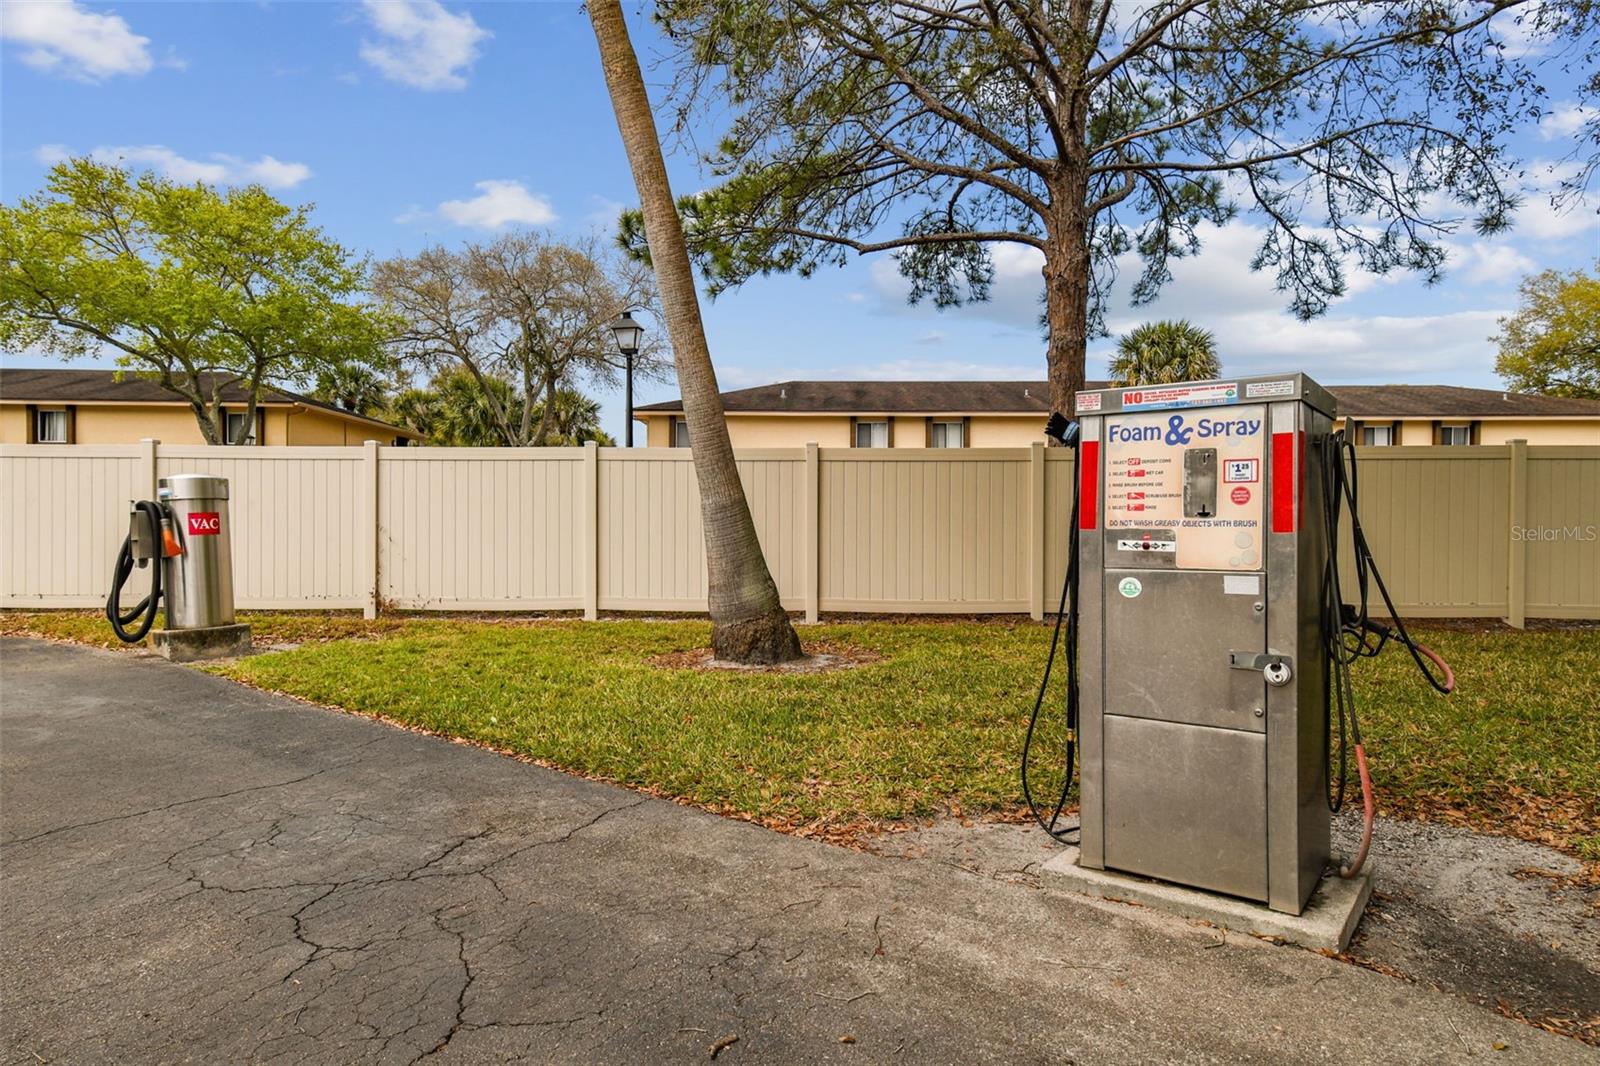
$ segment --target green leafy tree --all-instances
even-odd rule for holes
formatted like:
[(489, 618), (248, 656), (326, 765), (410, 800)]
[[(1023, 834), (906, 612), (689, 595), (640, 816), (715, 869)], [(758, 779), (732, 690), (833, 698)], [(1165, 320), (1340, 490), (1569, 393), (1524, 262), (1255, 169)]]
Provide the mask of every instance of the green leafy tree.
[[(657, 16), (677, 51), (679, 121), (727, 119), (728, 128), (707, 157), (721, 184), (678, 202), (694, 255), (713, 293), (768, 271), (810, 272), (867, 253), (890, 252), (911, 284), (910, 298), (945, 307), (987, 297), (994, 278), (991, 248), (1004, 243), (1037, 250), (1041, 264), (1051, 402), (1064, 411), (1083, 382), (1086, 341), (1103, 333), (1106, 300), (1121, 263), (1142, 265), (1131, 293), (1136, 306), (1156, 298), (1177, 258), (1198, 252), (1203, 228), (1248, 212), (1266, 228), (1252, 265), (1273, 271), (1294, 313), (1308, 319), (1346, 291), (1347, 270), (1412, 270), (1437, 279), (1446, 259), (1441, 239), (1468, 219), (1485, 234), (1507, 226), (1518, 192), (1508, 182), (1507, 138), (1540, 112), (1539, 66), (1594, 59), (1598, 4), (1477, 0), (1167, 0), (1138, 4), (1101, 0), (773, 0), (660, 0)], [(642, 256), (643, 219), (626, 216), (620, 239)], [(1534, 46), (1517, 51), (1501, 47), (1510, 29)]]
[(1212, 334), (1184, 320), (1145, 323), (1119, 338), (1116, 353), (1109, 366), (1112, 383), (1119, 385), (1153, 385), (1212, 379), (1220, 377), (1221, 369)]
[(1494, 339), (1500, 347), (1496, 370), (1514, 390), (1564, 396), (1600, 399), (1600, 261), (1596, 262), (1594, 275), (1578, 269), (1565, 274), (1551, 269), (1525, 278), (1520, 287), (1521, 305), (1515, 314), (1499, 319), (1501, 331)]
[(68, 358), (114, 351), (118, 367), (156, 381), (189, 403), (207, 443), (225, 443), (224, 395), (238, 387), (248, 399), (241, 434), (255, 424), (255, 407), (268, 385), (301, 385), (334, 368), (381, 361), (386, 323), (362, 298), (363, 264), (311, 223), (308, 206), (288, 207), (257, 186), (219, 191), (203, 184), (185, 185), (80, 158), (52, 167), (43, 193), (0, 208), (0, 350), (39, 350)]

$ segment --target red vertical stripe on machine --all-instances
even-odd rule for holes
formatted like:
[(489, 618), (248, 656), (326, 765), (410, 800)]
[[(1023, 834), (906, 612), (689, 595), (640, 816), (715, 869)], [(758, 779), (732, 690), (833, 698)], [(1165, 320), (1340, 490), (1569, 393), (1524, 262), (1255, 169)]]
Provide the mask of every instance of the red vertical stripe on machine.
[(1296, 463), (1296, 434), (1292, 432), (1279, 432), (1272, 435), (1272, 464), (1271, 525), (1272, 533), (1291, 533), (1295, 531), (1295, 505), (1298, 492), (1298, 469)]
[(1080, 441), (1079, 456), (1080, 530), (1094, 530), (1097, 525), (1098, 485), (1098, 458), (1099, 442), (1090, 440)]

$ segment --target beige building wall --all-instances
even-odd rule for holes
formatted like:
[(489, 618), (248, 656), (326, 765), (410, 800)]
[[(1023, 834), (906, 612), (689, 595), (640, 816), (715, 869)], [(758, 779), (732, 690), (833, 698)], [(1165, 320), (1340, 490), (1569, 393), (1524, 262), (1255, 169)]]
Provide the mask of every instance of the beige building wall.
[[(197, 422), (188, 406), (168, 404), (125, 405), (80, 403), (75, 405), (74, 444), (131, 444), (150, 437), (172, 445), (205, 443)], [(397, 432), (345, 418), (319, 409), (275, 406), (260, 408), (265, 446), (353, 446), (373, 438), (384, 444), (393, 444)], [(0, 404), (0, 443), (23, 444), (28, 442), (27, 404)], [(44, 403), (36, 406), (46, 410), (69, 406)]]
[(21, 405), (0, 405), (0, 443), (17, 444), (26, 443), (28, 438), (26, 407)]
[[(1403, 446), (1429, 446), (1435, 444), (1435, 424), (1468, 426), (1476, 423), (1479, 428), (1478, 445), (1500, 445), (1514, 439), (1526, 440), (1530, 445), (1552, 446), (1600, 444), (1600, 419), (1560, 418), (1526, 419), (1452, 419), (1411, 418), (1393, 420), (1398, 427), (1395, 444)], [(1383, 424), (1392, 420), (1377, 418), (1364, 418), (1357, 421)], [(1346, 428), (1341, 419), (1340, 428)]]
[[(801, 447), (813, 442), (823, 447), (853, 447), (851, 417), (846, 415), (792, 415), (735, 413), (728, 416), (730, 437), (735, 448)], [(1042, 437), (1043, 417), (1038, 415), (974, 415), (967, 419), (968, 447), (1025, 447)], [(893, 448), (926, 448), (928, 415), (860, 415), (864, 419), (890, 419), (893, 423)], [(647, 424), (647, 444), (651, 447), (670, 447), (670, 415), (641, 416)], [(964, 416), (950, 415), (932, 417), (956, 419)]]
[(154, 438), (170, 444), (201, 444), (205, 443), (193, 413), (186, 407), (176, 406), (79, 404), (76, 416), (76, 442), (83, 444), (122, 444), (135, 443), (144, 438)]
[[(851, 447), (851, 417), (844, 415), (733, 414), (727, 416), (731, 440), (735, 448), (768, 448), (801, 447), (812, 441), (824, 447)], [(1600, 419), (1550, 419), (1479, 419), (1479, 445), (1498, 445), (1517, 438), (1533, 445), (1600, 445)], [(967, 418), (968, 447), (1026, 447), (1042, 439), (1043, 415), (974, 415)], [(926, 416), (894, 416), (893, 445), (896, 449), (926, 447)], [(1404, 446), (1434, 446), (1434, 418), (1393, 419), (1398, 425), (1397, 444)], [(670, 447), (670, 415), (640, 415), (646, 426), (646, 443), (651, 447)], [(299, 428), (292, 443), (339, 443), (334, 440), (302, 440)], [(1442, 425), (1470, 425), (1474, 420), (1442, 419)], [(886, 418), (891, 416), (866, 414), (862, 418)], [(1387, 422), (1392, 420), (1373, 418), (1360, 421)], [(283, 443), (269, 435), (268, 443)]]
[(1027, 447), (1036, 442), (1044, 442), (1043, 429), (1047, 416), (1039, 413), (1020, 416), (973, 416), (969, 422), (970, 447)]
[(1514, 439), (1522, 439), (1533, 445), (1600, 445), (1600, 421), (1566, 420), (1484, 420), (1480, 422), (1480, 444), (1502, 444)]

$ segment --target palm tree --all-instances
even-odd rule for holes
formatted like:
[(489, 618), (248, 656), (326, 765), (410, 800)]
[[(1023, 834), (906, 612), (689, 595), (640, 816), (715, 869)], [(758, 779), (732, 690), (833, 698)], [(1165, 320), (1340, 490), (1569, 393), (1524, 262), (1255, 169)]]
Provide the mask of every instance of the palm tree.
[(1145, 323), (1119, 339), (1116, 354), (1109, 367), (1112, 383), (1121, 386), (1169, 384), (1179, 382), (1215, 379), (1221, 375), (1221, 364), (1216, 354), (1214, 338), (1210, 333), (1184, 320)]
[(766, 564), (738, 474), (698, 304), (693, 275), (646, 88), (618, 0), (591, 0), (588, 6), (611, 99), (640, 200), (651, 261), (655, 270), (690, 436), (701, 503), (708, 572), (713, 655), (718, 659), (749, 663), (773, 663), (801, 658), (801, 646)]
[[(568, 446), (579, 445), (592, 439), (602, 446), (611, 446), (615, 442), (600, 427), (600, 405), (598, 401), (573, 388), (561, 387), (556, 389), (549, 424), (555, 443)], [(544, 416), (543, 404), (534, 413), (542, 420)]]
[(345, 410), (366, 416), (372, 416), (385, 409), (389, 400), (385, 381), (374, 367), (361, 363), (348, 362), (327, 368), (318, 374), (313, 395)]
[(409, 389), (396, 396), (391, 412), (396, 419), (423, 434), (428, 444), (460, 447), (505, 445), (498, 422), (486, 398), (487, 389), (503, 411), (509, 411), (520, 419), (523, 400), (513, 387), (497, 378), (485, 378), (482, 385), (465, 370), (452, 367), (435, 375), (426, 389)]

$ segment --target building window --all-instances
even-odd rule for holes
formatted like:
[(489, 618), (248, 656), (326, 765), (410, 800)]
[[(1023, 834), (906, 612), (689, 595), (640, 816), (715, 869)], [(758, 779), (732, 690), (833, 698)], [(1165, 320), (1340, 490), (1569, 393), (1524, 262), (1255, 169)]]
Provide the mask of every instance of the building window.
[(40, 443), (64, 444), (68, 442), (68, 416), (66, 410), (38, 410), (35, 414), (35, 440)]
[(672, 418), (670, 422), (671, 429), (670, 446), (678, 448), (690, 448), (689, 428), (685, 419), (679, 418)]
[[(225, 444), (233, 444), (237, 440), (239, 432), (247, 415), (243, 412), (225, 412)], [(254, 429), (241, 443), (248, 445), (253, 445), (257, 443), (260, 423), (260, 414), (258, 410), (256, 423)]]
[(962, 448), (966, 446), (963, 420), (934, 420), (930, 427), (929, 448)]
[(1361, 441), (1364, 446), (1393, 446), (1393, 425), (1380, 425), (1378, 426), (1364, 426), (1361, 431)]
[(888, 420), (870, 421), (858, 420), (855, 425), (855, 439), (854, 446), (858, 448), (889, 448)]
[(1471, 444), (1471, 425), (1441, 425), (1438, 431), (1438, 444), (1449, 446), (1466, 446)]

